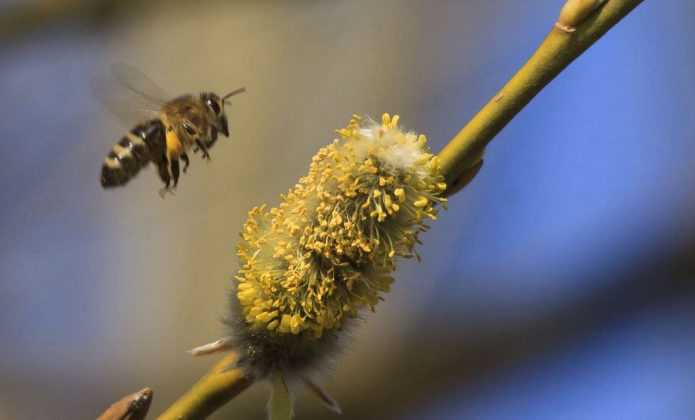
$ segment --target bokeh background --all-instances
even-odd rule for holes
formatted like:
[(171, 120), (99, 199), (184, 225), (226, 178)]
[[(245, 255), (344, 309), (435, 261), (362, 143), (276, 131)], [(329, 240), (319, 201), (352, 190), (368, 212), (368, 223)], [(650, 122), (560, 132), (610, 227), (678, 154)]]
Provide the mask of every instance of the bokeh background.
[[(562, 0), (380, 1), (128, 1), (80, 0), (4, 1), (0, 7), (0, 99), (3, 157), (0, 169), (0, 419), (90, 419), (122, 396), (148, 385), (155, 390), (151, 419), (176, 399), (217, 359), (191, 359), (184, 351), (223, 335), (230, 279), (239, 266), (233, 250), (248, 208), (265, 202), (273, 204), (307, 170), (309, 159), (354, 114), (400, 113), (405, 126), (427, 134), (438, 151), (529, 56), (557, 16)], [(468, 188), (451, 199), (450, 208), (424, 237), (423, 262), (402, 261), (393, 292), (354, 334), (325, 383), (351, 419), (695, 419), (695, 189), (695, 47), (695, 1), (646, 1), (543, 91), (489, 146), (482, 172)], [(136, 66), (173, 94), (211, 89), (222, 92), (244, 85), (249, 93), (236, 97), (229, 112), (233, 137), (218, 144), (208, 165), (196, 155), (175, 196), (159, 199), (157, 175), (149, 168), (123, 190), (103, 192), (97, 179), (103, 157), (125, 129), (95, 98), (92, 85), (120, 61)], [(212, 418), (263, 419), (267, 389), (258, 384), (217, 413)], [(311, 395), (299, 395), (298, 419), (335, 419)]]

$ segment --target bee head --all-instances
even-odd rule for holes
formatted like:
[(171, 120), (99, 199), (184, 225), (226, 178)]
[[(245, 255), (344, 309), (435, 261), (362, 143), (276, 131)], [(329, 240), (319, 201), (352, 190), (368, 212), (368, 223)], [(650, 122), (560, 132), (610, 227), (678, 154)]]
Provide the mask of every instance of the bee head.
[(206, 106), (208, 111), (212, 117), (211, 119), (214, 127), (219, 132), (228, 137), (229, 135), (228, 121), (225, 113), (224, 106), (229, 98), (237, 94), (245, 92), (245, 88), (239, 88), (221, 97), (214, 93), (206, 92), (201, 94), (201, 98)]
[(226, 115), (224, 111), (224, 101), (215, 93), (206, 92), (201, 94), (201, 98), (206, 107), (210, 117), (210, 121), (217, 131), (226, 136), (229, 136), (228, 127), (228, 123)]

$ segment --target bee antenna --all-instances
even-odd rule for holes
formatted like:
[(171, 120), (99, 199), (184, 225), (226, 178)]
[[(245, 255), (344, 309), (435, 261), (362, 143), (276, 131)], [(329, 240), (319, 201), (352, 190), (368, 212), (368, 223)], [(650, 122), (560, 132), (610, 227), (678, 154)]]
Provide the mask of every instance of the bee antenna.
[(245, 87), (241, 87), (228, 93), (229, 94), (224, 95), (222, 99), (224, 103), (227, 99), (235, 95), (246, 92), (246, 88)]

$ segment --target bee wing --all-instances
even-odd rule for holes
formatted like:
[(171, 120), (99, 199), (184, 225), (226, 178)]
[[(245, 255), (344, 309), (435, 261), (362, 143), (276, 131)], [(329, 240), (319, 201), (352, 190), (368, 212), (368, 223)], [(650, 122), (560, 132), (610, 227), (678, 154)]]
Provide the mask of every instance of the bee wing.
[(134, 67), (123, 63), (112, 64), (110, 75), (100, 80), (95, 80), (93, 87), (96, 95), (104, 106), (119, 119), (119, 121), (127, 126), (131, 126), (140, 121), (155, 117), (169, 97), (164, 90), (143, 73)]

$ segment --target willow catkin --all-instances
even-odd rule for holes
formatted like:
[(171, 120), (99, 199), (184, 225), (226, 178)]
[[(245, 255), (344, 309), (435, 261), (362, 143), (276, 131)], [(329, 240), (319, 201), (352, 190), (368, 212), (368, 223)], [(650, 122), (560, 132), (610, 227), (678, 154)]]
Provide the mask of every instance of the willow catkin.
[(237, 250), (241, 265), (235, 283), (233, 324), (247, 360), (262, 375), (278, 370), (289, 373), (320, 361), (325, 349), (332, 348), (346, 323), (366, 307), (372, 310), (391, 286), (397, 258), (417, 256), (415, 249), (419, 233), (427, 229), (425, 220), (436, 219), (438, 204), (446, 204), (442, 194), (446, 188), (435, 156), (430, 153), (425, 136), (403, 131), (398, 125), (399, 117), (384, 114), (380, 124), (353, 116), (347, 127), (336, 131), (341, 137), (322, 149), (313, 157), (308, 174), (283, 196), (280, 206), (270, 209), (264, 205), (252, 209), (241, 233), (242, 239)]

